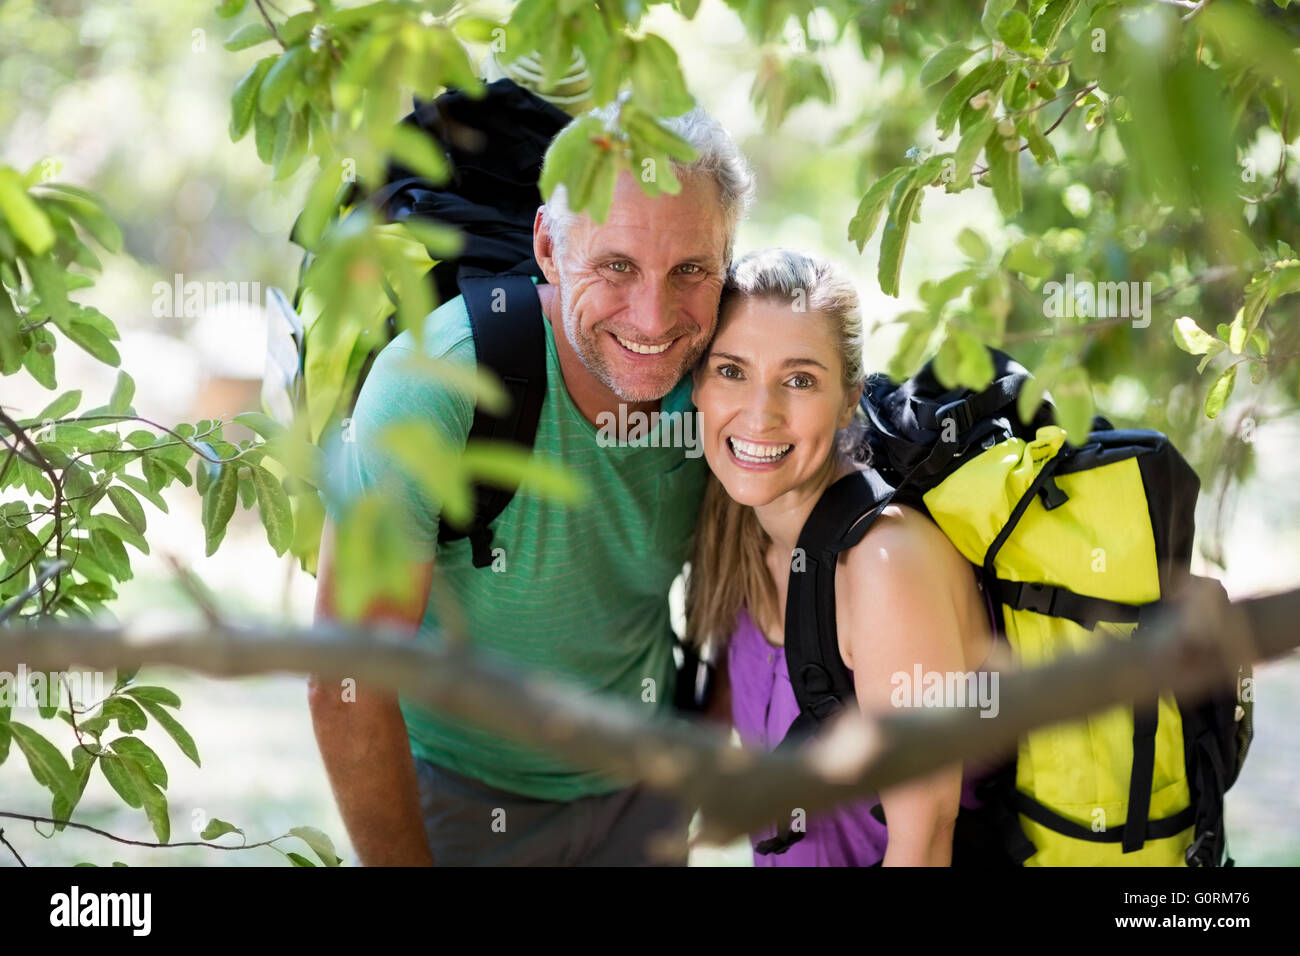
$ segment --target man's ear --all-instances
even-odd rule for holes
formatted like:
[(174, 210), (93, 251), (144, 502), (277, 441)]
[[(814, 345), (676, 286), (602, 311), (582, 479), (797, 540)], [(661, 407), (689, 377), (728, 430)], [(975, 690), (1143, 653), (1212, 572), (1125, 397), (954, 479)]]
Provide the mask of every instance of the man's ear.
[(560, 277), (555, 257), (555, 244), (549, 228), (544, 218), (544, 207), (539, 207), (535, 216), (533, 231), (533, 242), (534, 256), (548, 284), (558, 286)]

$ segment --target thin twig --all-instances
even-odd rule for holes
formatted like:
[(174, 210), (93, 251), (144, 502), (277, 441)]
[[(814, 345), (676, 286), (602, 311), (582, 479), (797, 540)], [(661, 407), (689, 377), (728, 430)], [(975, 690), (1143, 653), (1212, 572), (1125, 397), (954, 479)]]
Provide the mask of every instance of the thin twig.
[(27, 588), (2, 608), (0, 608), (0, 625), (15, 613), (34, 595), (41, 590), (43, 586), (48, 580), (69, 567), (68, 561), (56, 560), (41, 571), (36, 580)]
[[(1078, 91), (1075, 96), (1058, 117), (1049, 127), (1042, 132), (1043, 138), (1051, 134), (1061, 123), (1069, 112), (1075, 108), (1083, 97), (1097, 88), (1098, 84), (1094, 83)], [(981, 166), (972, 170), (972, 176), (982, 175), (988, 171), (988, 166)], [(1029, 148), (1029, 142), (1020, 146), (1018, 152), (1022, 152)], [(1050, 100), (1040, 105), (1046, 105)]]
[(129, 839), (90, 825), (53, 818), (8, 811), (0, 811), (0, 817), (24, 820), (35, 823), (50, 823), (74, 828), (94, 833), (123, 844), (152, 848), (168, 848), (192, 846), (201, 846), (217, 850), (244, 850), (273, 845), (276, 840), (285, 839), (285, 834), (272, 839), (252, 844), (233, 846), (224, 845), (203, 841), (189, 841), (162, 843)]
[(224, 618), (217, 606), (215, 598), (203, 583), (191, 570), (187, 568), (172, 554), (166, 552), (165, 559), (172, 568), (178, 583), (199, 609), (208, 623), (218, 627), (224, 624)]
[(0, 842), (10, 850), (18, 861), (19, 865), (24, 868), (27, 866), (17, 851), (12, 845), (4, 836), (4, 832), (3, 828), (0, 828)]

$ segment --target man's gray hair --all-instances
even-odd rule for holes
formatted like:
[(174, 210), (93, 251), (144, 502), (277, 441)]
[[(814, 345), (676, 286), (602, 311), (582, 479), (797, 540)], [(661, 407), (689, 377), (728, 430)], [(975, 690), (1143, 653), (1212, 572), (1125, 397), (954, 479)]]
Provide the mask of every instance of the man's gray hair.
[[(672, 162), (673, 171), (679, 179), (700, 174), (710, 176), (717, 185), (724, 218), (726, 237), (725, 264), (729, 264), (733, 253), (737, 228), (752, 200), (754, 192), (754, 178), (748, 163), (728, 133), (714, 117), (699, 106), (682, 115), (662, 120), (663, 124), (695, 149), (697, 156), (688, 163)], [(563, 253), (569, 228), (579, 215), (568, 208), (566, 186), (559, 184), (543, 207), (543, 217), (558, 251)], [(622, 101), (616, 101), (585, 114), (601, 119), (608, 128), (616, 123)]]

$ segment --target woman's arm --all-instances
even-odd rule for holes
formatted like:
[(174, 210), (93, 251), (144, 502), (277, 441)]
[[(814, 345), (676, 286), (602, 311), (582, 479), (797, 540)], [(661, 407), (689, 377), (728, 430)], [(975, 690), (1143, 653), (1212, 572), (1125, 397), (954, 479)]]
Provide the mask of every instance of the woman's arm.
[[(889, 508), (860, 544), (849, 552), (837, 576), (837, 592), (845, 597), (837, 602), (837, 620), (841, 652), (853, 672), (858, 703), (864, 714), (883, 713), (911, 700), (910, 690), (917, 673), (965, 673), (959, 606), (963, 586), (970, 586), (966, 563), (939, 530), (920, 513), (906, 508)], [(889, 839), (883, 866), (951, 864), (952, 834), (961, 794), (962, 768), (958, 764), (880, 793), (888, 825)]]

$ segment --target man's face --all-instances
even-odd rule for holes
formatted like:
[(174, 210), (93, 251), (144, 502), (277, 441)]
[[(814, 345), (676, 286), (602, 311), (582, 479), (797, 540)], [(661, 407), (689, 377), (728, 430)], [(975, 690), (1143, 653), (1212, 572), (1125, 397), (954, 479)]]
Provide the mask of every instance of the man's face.
[(548, 282), (559, 289), (564, 331), (572, 350), (595, 378), (626, 403), (660, 400), (689, 370), (704, 351), (713, 332), (725, 270), (725, 226), (716, 184), (707, 176), (686, 177), (677, 196), (648, 197), (628, 172), (618, 178), (609, 217), (598, 225), (582, 214), (571, 224), (563, 248), (554, 248), (544, 226), (539, 228), (538, 259)]

